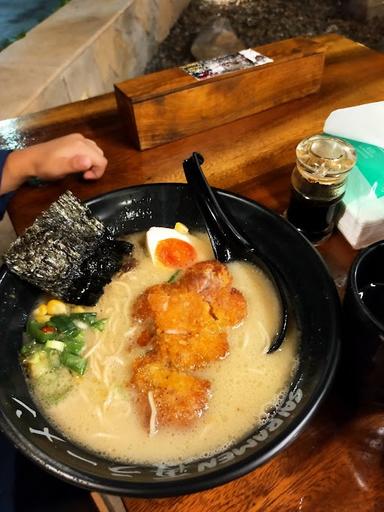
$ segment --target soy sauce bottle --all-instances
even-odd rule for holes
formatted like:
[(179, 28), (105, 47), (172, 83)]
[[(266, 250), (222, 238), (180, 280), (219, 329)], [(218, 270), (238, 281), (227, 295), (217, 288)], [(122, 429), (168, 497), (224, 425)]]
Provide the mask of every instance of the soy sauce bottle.
[(326, 135), (319, 134), (306, 138), (299, 143), (296, 149), (296, 164), (291, 177), (291, 196), (286, 215), (288, 220), (313, 243), (316, 245), (326, 240), (332, 233), (338, 216), (342, 198), (345, 190), (347, 177), (356, 162), (356, 154), (354, 148), (348, 142)]

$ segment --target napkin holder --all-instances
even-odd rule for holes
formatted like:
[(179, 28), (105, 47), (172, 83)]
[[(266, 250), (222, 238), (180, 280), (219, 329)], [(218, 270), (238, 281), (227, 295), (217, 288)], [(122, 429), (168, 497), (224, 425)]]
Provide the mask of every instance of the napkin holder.
[(354, 147), (357, 155), (357, 161), (348, 178), (345, 193), (343, 199), (343, 206), (338, 222), (338, 228), (353, 248), (358, 250), (384, 239), (384, 132), (384, 101), (370, 103), (337, 109), (330, 114), (324, 124), (324, 131), (336, 137), (344, 139)]
[(180, 67), (168, 69), (134, 78), (115, 84), (115, 94), (119, 111), (127, 130), (128, 137), (135, 147), (142, 150), (156, 146), (224, 124), (263, 111), (272, 107), (316, 92), (320, 88), (323, 70), (325, 52), (324, 47), (309, 38), (294, 38), (258, 47), (254, 50), (274, 61), (268, 63), (224, 73), (204, 79), (197, 79)]

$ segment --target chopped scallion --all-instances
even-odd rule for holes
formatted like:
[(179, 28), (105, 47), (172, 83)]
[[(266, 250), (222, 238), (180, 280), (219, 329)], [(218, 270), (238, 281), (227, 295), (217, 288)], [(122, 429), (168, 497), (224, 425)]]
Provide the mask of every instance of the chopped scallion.
[(57, 340), (48, 340), (46, 343), (46, 347), (50, 349), (54, 349), (60, 351), (58, 352), (62, 352), (65, 349), (66, 345), (64, 342)]
[(85, 371), (87, 364), (87, 360), (78, 355), (76, 355), (66, 351), (64, 351), (61, 355), (60, 359), (63, 365), (75, 372), (81, 375), (83, 375)]
[(173, 274), (172, 274), (170, 278), (169, 278), (167, 282), (169, 283), (173, 283), (177, 281), (178, 278), (181, 273), (181, 272), (182, 271), (178, 270)]

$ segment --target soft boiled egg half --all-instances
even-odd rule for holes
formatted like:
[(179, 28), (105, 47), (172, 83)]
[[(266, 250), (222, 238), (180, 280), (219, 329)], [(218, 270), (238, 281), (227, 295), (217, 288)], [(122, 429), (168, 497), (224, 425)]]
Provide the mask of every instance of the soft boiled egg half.
[(155, 227), (151, 227), (146, 234), (146, 242), (148, 251), (154, 265), (178, 269), (186, 268), (197, 262), (209, 260), (213, 258), (213, 254), (211, 249), (206, 242), (202, 240), (197, 236), (189, 234), (187, 227), (180, 223), (176, 223), (175, 228)]

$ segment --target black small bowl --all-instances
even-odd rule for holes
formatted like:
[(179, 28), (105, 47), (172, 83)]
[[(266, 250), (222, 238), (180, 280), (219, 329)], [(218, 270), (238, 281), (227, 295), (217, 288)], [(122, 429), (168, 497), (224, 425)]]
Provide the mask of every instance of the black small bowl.
[(348, 278), (346, 293), (343, 305), (343, 345), (346, 362), (344, 366), (350, 386), (354, 386), (352, 396), (359, 400), (377, 402), (384, 406), (384, 263), (384, 241), (379, 241), (362, 250), (355, 259), (351, 267)]
[[(339, 302), (334, 284), (321, 258), (308, 242), (283, 218), (252, 201), (224, 191), (217, 191), (219, 200), (223, 207), (260, 251), (264, 251), (276, 266), (280, 267), (285, 276), (292, 299), (293, 311), (300, 329), (300, 365), (285, 401), (270, 420), (262, 426), (257, 426), (234, 446), (220, 454), (183, 465), (159, 467), (117, 463), (97, 456), (72, 443), (52, 427), (38, 409), (30, 396), (18, 358), (18, 353), (26, 320), (39, 295), (39, 291), (20, 280), (3, 266), (0, 275), (0, 420), (0, 426), (22, 452), (50, 472), (71, 483), (94, 490), (140, 497), (159, 497), (192, 493), (222, 484), (243, 475), (261, 465), (285, 447), (294, 439), (311, 417), (331, 384), (339, 354)], [(118, 234), (142, 231), (152, 226), (173, 226), (177, 220), (189, 226), (191, 230), (203, 229), (203, 222), (186, 185), (174, 184), (160, 184), (134, 187), (120, 190), (95, 198), (87, 203), (95, 214)]]

